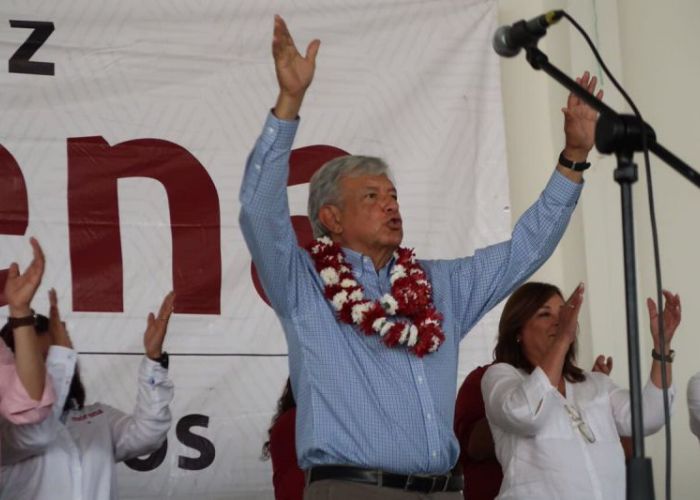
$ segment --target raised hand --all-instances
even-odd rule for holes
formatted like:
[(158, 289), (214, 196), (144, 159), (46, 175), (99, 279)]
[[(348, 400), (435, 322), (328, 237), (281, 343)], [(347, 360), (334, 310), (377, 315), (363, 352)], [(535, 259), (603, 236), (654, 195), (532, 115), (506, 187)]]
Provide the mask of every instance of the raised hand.
[(591, 371), (594, 372), (599, 372), (608, 375), (611, 373), (613, 366), (613, 357), (607, 357), (607, 358), (603, 355), (599, 355), (596, 359)]
[(33, 251), (33, 258), (31, 262), (24, 272), (20, 274), (18, 263), (12, 263), (9, 268), (4, 290), (5, 296), (10, 309), (10, 315), (16, 317), (28, 316), (31, 313), (30, 304), (41, 282), (45, 265), (45, 258), (41, 247), (36, 239), (32, 237), (30, 241)]
[[(663, 290), (665, 301), (663, 312), (664, 335), (666, 345), (663, 347), (666, 352), (670, 345), (670, 343), (681, 320), (681, 304), (679, 295), (673, 294), (667, 290)], [(660, 353), (662, 348), (659, 337), (659, 321), (658, 310), (655, 302), (652, 298), (647, 298), (647, 305), (649, 313), (650, 326), (655, 350)]]
[(64, 323), (61, 319), (57, 295), (55, 289), (51, 288), (48, 293), (49, 297), (50, 310), (49, 313), (49, 332), (51, 335), (53, 340), (53, 344), (73, 349), (72, 344)]
[(583, 301), (584, 285), (582, 283), (578, 285), (569, 298), (559, 310), (558, 336), (570, 344), (575, 341), (578, 329), (578, 317)]
[(315, 39), (309, 43), (304, 57), (297, 49), (285, 22), (280, 16), (276, 15), (274, 21), (274, 27), (272, 49), (276, 73), (280, 89), (280, 95), (274, 111), (277, 117), (283, 119), (295, 119), (305, 93), (312, 81), (315, 72), (316, 58), (320, 45), (320, 40)]
[(156, 360), (161, 356), (163, 343), (167, 330), (168, 322), (174, 308), (175, 293), (172, 291), (165, 296), (158, 313), (157, 318), (153, 313), (149, 313), (147, 320), (147, 327), (144, 336), (144, 342), (145, 354), (151, 359)]
[[(570, 160), (577, 162), (585, 161), (595, 142), (595, 129), (597, 118), (597, 112), (573, 93), (568, 96), (566, 107), (561, 109), (565, 117), (564, 130), (566, 139), (565, 146), (565, 156)], [(597, 80), (595, 76), (591, 77), (588, 71), (575, 80), (590, 93), (594, 94), (596, 88)], [(604, 91), (600, 90), (595, 95), (597, 99), (602, 99)]]

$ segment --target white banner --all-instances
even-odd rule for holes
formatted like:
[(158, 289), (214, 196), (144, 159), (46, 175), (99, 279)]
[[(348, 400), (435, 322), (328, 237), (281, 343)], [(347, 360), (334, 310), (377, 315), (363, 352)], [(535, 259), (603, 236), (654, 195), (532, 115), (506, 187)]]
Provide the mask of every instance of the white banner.
[[(318, 144), (385, 158), (395, 171), (406, 233), (406, 242), (422, 259), (470, 255), (476, 248), (508, 238), (510, 221), (498, 61), (489, 44), (496, 22), (496, 0), (374, 1), (301, 0), (276, 3), (270, 0), (20, 0), (3, 2), (0, 12), (0, 56), (8, 62), (0, 72), (0, 269), (15, 261), (26, 264), (31, 256), (27, 236), (37, 236), (47, 255), (47, 271), (34, 305), (39, 312), (47, 310), (46, 289), (55, 287), (77, 351), (89, 398), (129, 411), (135, 402), (136, 376), (146, 316), (172, 288), (178, 296), (166, 343), (177, 393), (172, 408), (175, 420), (164, 449), (140, 462), (141, 472), (120, 464), (119, 485), (122, 498), (272, 498), (270, 463), (259, 461), (260, 449), (287, 373), (286, 344), (276, 317), (258, 293), (251, 277), (251, 261), (238, 226), (238, 193), (245, 161), (277, 93), (270, 46), (274, 13), (284, 16), (300, 48), (314, 38), (322, 39), (315, 80), (304, 105), (296, 149)], [(493, 312), (463, 341), (460, 374), (490, 357), (497, 317)], [(294, 163), (289, 191), (291, 214), (305, 216), (308, 177), (315, 167), (312, 156), (300, 154)]]

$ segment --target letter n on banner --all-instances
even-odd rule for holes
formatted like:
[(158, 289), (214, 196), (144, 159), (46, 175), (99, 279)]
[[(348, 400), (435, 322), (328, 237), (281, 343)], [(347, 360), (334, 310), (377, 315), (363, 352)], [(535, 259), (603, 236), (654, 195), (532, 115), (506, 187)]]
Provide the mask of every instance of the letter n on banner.
[(172, 273), (174, 290), (177, 297), (175, 312), (197, 314), (219, 314), (221, 289), (220, 211), (217, 191), (208, 173), (198, 160), (184, 148), (169, 141), (154, 139), (137, 139), (111, 146), (101, 136), (68, 138), (68, 198), (70, 249), (73, 287), (73, 307), (75, 311), (102, 312), (123, 312), (123, 278), (117, 184), (120, 178), (145, 177), (159, 181), (165, 189), (168, 200), (173, 249)]
[[(23, 174), (15, 159), (7, 149), (0, 145), (0, 235), (24, 235), (27, 231), (29, 214), (27, 190)], [(6, 305), (6, 300), (4, 296), (4, 285), (7, 278), (7, 269), (1, 269), (0, 274), (0, 306)]]

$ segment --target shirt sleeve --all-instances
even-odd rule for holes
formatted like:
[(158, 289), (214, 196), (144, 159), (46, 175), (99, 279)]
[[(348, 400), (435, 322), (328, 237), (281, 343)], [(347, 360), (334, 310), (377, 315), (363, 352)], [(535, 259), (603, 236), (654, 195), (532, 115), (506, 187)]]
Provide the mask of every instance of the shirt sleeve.
[[(653, 434), (660, 430), (665, 423), (663, 403), (663, 390), (655, 386), (649, 379), (642, 390), (643, 432), (645, 436)], [(614, 418), (618, 432), (622, 436), (632, 436), (630, 391), (617, 386), (607, 375), (598, 374), (606, 380)], [(668, 389), (669, 406), (672, 410), (676, 391), (672, 384)]]
[(287, 192), (287, 183), (289, 172), (289, 160), (291, 148), (298, 125), (298, 121), (279, 120), (270, 112), (265, 124), (263, 131), (247, 161), (239, 197), (241, 205), (239, 219), (241, 229), (266, 294), (277, 313), (283, 316), (289, 316), (290, 310), (296, 302), (296, 296), (293, 284), (296, 277), (300, 250), (290, 220)]
[(51, 380), (47, 372), (43, 393), (40, 400), (34, 400), (27, 392), (17, 373), (12, 351), (0, 339), (0, 415), (7, 420), (15, 424), (25, 424), (34, 423), (46, 418), (55, 399), (55, 395)]
[(462, 451), (466, 450), (475, 424), (483, 418), (485, 418), (484, 402), (481, 391), (481, 381), (486, 370), (484, 367), (478, 367), (467, 376), (460, 388), (455, 406), (455, 417), (454, 424), (455, 434), (460, 444)]
[(47, 371), (56, 393), (56, 399), (47, 418), (40, 422), (32, 424), (14, 425), (4, 420), (0, 420), (0, 433), (2, 437), (2, 456), (3, 464), (13, 464), (30, 457), (43, 453), (55, 440), (61, 425), (61, 418), (70, 387), (77, 360), (77, 354), (71, 349), (58, 346), (51, 346), (46, 361)]
[(700, 440), (700, 372), (692, 376), (689, 381), (687, 387), (687, 398), (689, 413), (691, 430)]
[(552, 254), (564, 233), (582, 190), (583, 184), (573, 182), (555, 170), (548, 183), (536, 202), (521, 216), (514, 226), (510, 240), (477, 250), (473, 256), (454, 261), (456, 268), (451, 271), (451, 282), (455, 311), (461, 311), (459, 318), (460, 330), (463, 336), (490, 310), (535, 272)]
[(535, 368), (531, 374), (523, 374), (514, 367), (505, 363), (497, 363), (490, 367), (486, 372), (482, 380), (481, 386), (484, 399), (486, 415), (490, 425), (496, 425), (505, 432), (525, 436), (534, 436), (546, 425), (555, 408), (554, 401), (556, 390), (551, 384), (545, 373), (539, 367)]
[(110, 426), (114, 448), (115, 461), (119, 462), (142, 455), (150, 453), (158, 449), (164, 440), (172, 422), (172, 417), (169, 406), (173, 399), (174, 393), (174, 387), (168, 376), (168, 371), (157, 362), (144, 357), (139, 368), (137, 401), (133, 414), (129, 415), (117, 409), (103, 405), (110, 420)]

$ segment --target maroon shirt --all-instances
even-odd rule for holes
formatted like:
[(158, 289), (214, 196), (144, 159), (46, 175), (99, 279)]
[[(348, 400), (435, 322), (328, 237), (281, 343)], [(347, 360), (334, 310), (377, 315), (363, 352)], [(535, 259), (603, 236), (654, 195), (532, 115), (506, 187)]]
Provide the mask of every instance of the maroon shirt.
[(500, 465), (495, 457), (479, 461), (469, 459), (466, 452), (471, 434), (475, 424), (481, 419), (485, 417), (485, 410), (481, 387), (481, 381), (485, 372), (490, 365), (478, 367), (468, 375), (459, 390), (455, 407), (454, 431), (460, 444), (461, 453), (459, 458), (463, 471), (465, 484), (463, 492), (465, 500), (492, 500), (498, 495), (503, 477)]
[(302, 500), (305, 483), (304, 472), (298, 467), (295, 445), (295, 426), (296, 408), (291, 408), (279, 416), (272, 428), (270, 434), (270, 444), (269, 448), (273, 471), (273, 483), (276, 500)]

